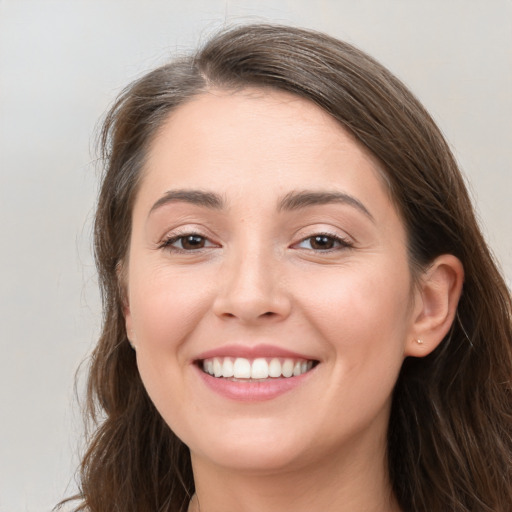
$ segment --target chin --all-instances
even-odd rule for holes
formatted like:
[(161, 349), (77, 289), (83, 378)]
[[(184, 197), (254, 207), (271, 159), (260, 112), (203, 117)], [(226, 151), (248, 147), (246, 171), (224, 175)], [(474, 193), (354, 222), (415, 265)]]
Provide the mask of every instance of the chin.
[(251, 443), (249, 439), (247, 443), (232, 443), (229, 445), (219, 445), (199, 453), (197, 453), (191, 450), (192, 462), (198, 459), (207, 459), (209, 464), (224, 468), (227, 470), (252, 473), (268, 473), (281, 472), (293, 467), (296, 468), (299, 461), (302, 459), (295, 448), (281, 446), (278, 450), (275, 446), (269, 447), (263, 447), (255, 443)]
[[(225, 428), (223, 433), (215, 431), (209, 435), (204, 432), (194, 439), (184, 439), (185, 443), (189, 446), (193, 462), (200, 459), (216, 466), (238, 471), (257, 472), (272, 472), (284, 470), (289, 467), (295, 467), (309, 458), (307, 451), (304, 447), (313, 445), (310, 440), (301, 439), (296, 435), (289, 435), (294, 431), (272, 428), (258, 431), (253, 424), (253, 428), (235, 431)], [(277, 435), (276, 432), (286, 432), (286, 435)]]

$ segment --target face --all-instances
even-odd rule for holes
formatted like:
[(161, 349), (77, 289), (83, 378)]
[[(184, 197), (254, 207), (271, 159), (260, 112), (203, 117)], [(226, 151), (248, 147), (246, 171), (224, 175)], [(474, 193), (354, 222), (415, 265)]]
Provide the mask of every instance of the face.
[(168, 425), (191, 449), (193, 463), (243, 470), (284, 470), (358, 453), (363, 458), (384, 449), (392, 389), (404, 358), (413, 320), (414, 296), (408, 261), (404, 228), (381, 179), (378, 163), (325, 112), (304, 100), (285, 93), (247, 90), (235, 93), (215, 91), (198, 96), (172, 113), (152, 144), (133, 212), (133, 227), (128, 257), (125, 263), (127, 333), (136, 347), (138, 369), (149, 395)]

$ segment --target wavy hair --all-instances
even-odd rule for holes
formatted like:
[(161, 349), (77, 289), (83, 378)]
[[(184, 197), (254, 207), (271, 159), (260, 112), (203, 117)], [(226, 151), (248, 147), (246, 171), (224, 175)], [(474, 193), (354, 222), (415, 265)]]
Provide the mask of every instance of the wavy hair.
[(212, 38), (194, 54), (175, 60), (145, 75), (123, 91), (105, 118), (100, 139), (105, 166), (95, 220), (94, 245), (103, 303), (103, 330), (90, 362), (86, 414), (96, 425), (81, 464), (78, 512), (183, 512), (195, 488), (188, 449), (165, 424), (146, 393), (137, 370), (135, 357), (126, 336), (118, 269), (127, 253), (131, 227), (131, 213), (151, 140), (171, 112), (197, 94), (216, 88), (231, 90), (251, 87), (275, 89), (292, 93), (318, 105), (352, 133), (356, 139), (380, 160), (391, 196), (407, 230), (410, 265), (414, 275), (441, 254), (454, 254), (464, 265), (465, 281), (455, 320), (448, 335), (434, 352), (424, 358), (406, 358), (394, 390), (388, 436), (387, 451), (392, 488), (402, 509), (408, 512), (509, 512), (512, 501), (512, 395), (511, 391), (512, 351), (511, 297), (477, 224), (465, 184), (450, 149), (432, 118), (406, 87), (384, 67), (353, 46), (318, 32), (284, 26), (257, 24), (226, 29)]

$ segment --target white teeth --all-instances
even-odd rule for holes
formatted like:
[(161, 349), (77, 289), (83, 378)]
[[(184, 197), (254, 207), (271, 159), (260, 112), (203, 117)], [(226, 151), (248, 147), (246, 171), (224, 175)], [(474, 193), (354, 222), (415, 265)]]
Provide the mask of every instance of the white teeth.
[(266, 360), (262, 358), (259, 358), (254, 360), (251, 366), (251, 379), (264, 379), (268, 378), (269, 374), (269, 366)]
[(213, 366), (214, 376), (217, 377), (221, 377), (223, 373), (223, 365), (220, 359), (216, 357), (216, 358), (213, 359)]
[(313, 361), (308, 361), (301, 359), (296, 359), (286, 358), (282, 359), (276, 358), (269, 359), (263, 358), (257, 358), (253, 360), (244, 358), (218, 357), (203, 360), (202, 365), (203, 371), (217, 378), (221, 377), (226, 378), (262, 380), (273, 378), (299, 376), (311, 370), (313, 366)]
[(224, 360), (222, 368), (222, 376), (227, 378), (232, 377), (234, 376), (233, 361), (231, 358), (224, 358)]
[(274, 358), (270, 361), (269, 368), (269, 372), (268, 372), (270, 377), (276, 378), (281, 376), (281, 363), (278, 359)]
[(290, 359), (285, 359), (282, 365), (282, 375), (285, 377), (291, 377), (293, 374), (294, 365), (294, 361)]
[(251, 364), (248, 359), (240, 358), (236, 358), (234, 364), (233, 369), (233, 373), (235, 378), (245, 378), (247, 379), (251, 377)]

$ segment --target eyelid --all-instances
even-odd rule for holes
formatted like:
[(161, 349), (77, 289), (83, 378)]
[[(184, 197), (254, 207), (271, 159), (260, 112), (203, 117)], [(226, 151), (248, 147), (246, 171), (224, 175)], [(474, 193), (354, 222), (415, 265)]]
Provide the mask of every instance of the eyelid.
[[(350, 237), (324, 230), (319, 230), (311, 233), (306, 236), (302, 236), (299, 240), (291, 245), (291, 247), (300, 250), (311, 251), (317, 253), (325, 253), (349, 249), (354, 247), (354, 241)], [(337, 244), (336, 247), (325, 249), (319, 249), (299, 247), (301, 243), (316, 237), (326, 237), (331, 239)]]
[[(220, 244), (212, 240), (212, 236), (205, 233), (205, 230), (195, 226), (187, 226), (174, 229), (163, 236), (161, 240), (157, 244), (157, 248), (160, 249), (170, 250), (176, 252), (186, 253), (199, 252), (208, 249), (221, 247)], [(196, 236), (205, 240), (209, 244), (205, 247), (201, 247), (193, 250), (188, 250), (178, 247), (173, 246), (174, 243), (189, 236)]]

